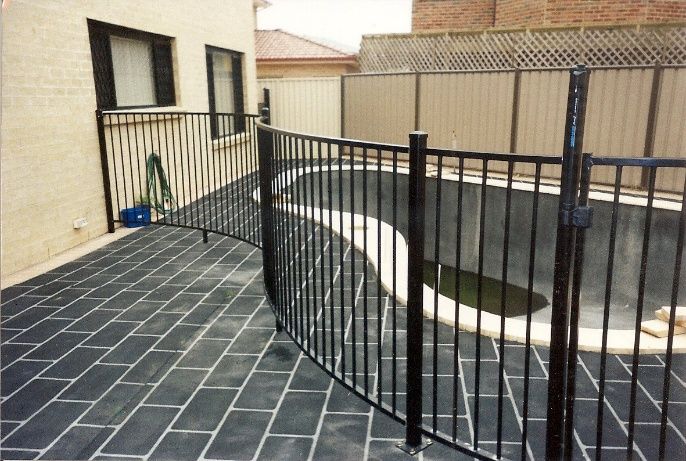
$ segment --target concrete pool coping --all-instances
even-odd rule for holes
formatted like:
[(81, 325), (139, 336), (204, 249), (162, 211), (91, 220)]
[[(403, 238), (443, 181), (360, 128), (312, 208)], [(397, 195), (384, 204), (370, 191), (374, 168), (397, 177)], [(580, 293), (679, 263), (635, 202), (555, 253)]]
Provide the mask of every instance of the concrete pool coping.
[[(384, 289), (392, 294), (395, 281), (395, 298), (404, 305), (407, 300), (407, 242), (400, 232), (395, 231), (397, 272), (394, 281), (393, 271), (388, 269), (393, 267), (393, 229), (391, 225), (366, 216), (367, 228), (382, 230), (366, 233), (362, 225), (365, 216), (346, 212), (334, 211), (329, 222), (329, 210), (322, 209), (320, 214), (318, 209), (289, 202), (282, 193), (274, 203), (287, 212), (313, 221), (329, 229), (354, 245), (357, 250), (364, 251), (365, 236), (367, 248), (381, 248), (379, 260), (379, 251), (367, 252), (366, 257), (376, 272)], [(478, 310), (460, 303), (458, 327), (463, 330), (497, 338), (501, 336), (501, 316), (482, 311), (480, 326), (477, 330)], [(434, 289), (425, 284), (423, 292), (423, 310), (425, 316), (455, 327), (455, 301), (443, 295), (438, 294), (438, 306), (434, 305)], [(606, 343), (607, 352), (618, 354), (633, 354), (635, 330), (621, 329), (608, 329)], [(340, 170), (338, 166), (332, 166), (295, 168), (283, 172), (272, 180), (277, 188), (287, 188), (299, 177), (306, 174)], [(603, 348), (603, 328), (580, 327), (578, 348), (582, 351), (600, 352)], [(504, 339), (526, 344), (527, 338), (527, 321), (506, 317), (504, 324)], [(665, 353), (669, 337), (660, 339), (641, 331), (639, 338), (639, 354)], [(550, 346), (550, 324), (531, 321), (528, 335), (530, 344)], [(342, 165), (340, 171), (378, 171), (379, 164), (355, 165)], [(673, 336), (673, 353), (686, 353), (686, 334)], [(630, 195), (620, 195), (620, 203), (632, 205), (645, 206), (648, 199)], [(680, 211), (680, 204), (669, 200), (656, 199), (652, 205), (657, 208)], [(594, 191), (590, 193), (590, 200), (612, 201), (614, 195), (600, 191)], [(514, 180), (511, 187), (515, 190), (533, 191), (535, 184)], [(540, 184), (540, 192), (558, 196), (559, 186)], [(507, 181), (495, 178), (487, 178), (487, 185), (502, 187), (507, 185)], [(480, 183), (482, 178), (464, 175), (465, 182)], [(459, 174), (441, 175), (444, 180), (459, 181)], [(393, 167), (382, 164), (380, 168), (382, 172), (394, 173)], [(409, 174), (409, 168), (399, 167), (394, 170), (401, 174)], [(259, 191), (255, 190), (251, 196), (259, 203)], [(435, 170), (426, 172), (428, 177), (436, 177)]]

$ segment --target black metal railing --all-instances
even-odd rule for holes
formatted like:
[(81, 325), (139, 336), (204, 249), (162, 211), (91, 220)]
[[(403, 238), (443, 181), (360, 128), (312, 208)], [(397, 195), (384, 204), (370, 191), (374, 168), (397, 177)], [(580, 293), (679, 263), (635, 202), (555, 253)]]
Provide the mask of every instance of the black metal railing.
[[(414, 455), (435, 441), (480, 459), (554, 459), (626, 457), (640, 459), (679, 459), (686, 443), (679, 405), (683, 408), (686, 341), (675, 334), (677, 306), (685, 302), (678, 290), (686, 276), (681, 269), (686, 218), (686, 184), (679, 196), (662, 193), (655, 188), (656, 178), (671, 174), (674, 183), (686, 181), (686, 160), (647, 158), (611, 158), (582, 153), (588, 70), (579, 66), (571, 71), (563, 156), (489, 153), (428, 148), (426, 133), (409, 133), (407, 146), (298, 134), (270, 126), (268, 103), (259, 122), (254, 115), (98, 113), (109, 224), (122, 221), (119, 211), (136, 205), (136, 196), (145, 195), (153, 223), (188, 227), (243, 239), (262, 248), (265, 291), (276, 317), (276, 330), (284, 330), (319, 367), (356, 395), (406, 427), (406, 433), (398, 448)], [(667, 306), (667, 332), (662, 339), (641, 333), (642, 325), (658, 306)], [(210, 116), (227, 126), (244, 126), (230, 119), (244, 119), (245, 130), (215, 141), (210, 135)], [(591, 188), (592, 172), (612, 168), (616, 179), (613, 188)], [(631, 169), (646, 177), (647, 190), (629, 190), (621, 179)]]
[[(106, 112), (98, 111), (96, 115), (100, 142), (109, 232), (114, 231), (114, 223), (141, 224), (162, 224), (203, 230), (206, 239), (208, 232), (232, 236), (260, 246), (259, 208), (251, 195), (259, 186), (257, 174), (258, 164), (256, 141), (256, 115), (180, 112)], [(212, 125), (226, 136), (212, 137)], [(133, 219), (127, 219), (127, 214), (133, 215)]]

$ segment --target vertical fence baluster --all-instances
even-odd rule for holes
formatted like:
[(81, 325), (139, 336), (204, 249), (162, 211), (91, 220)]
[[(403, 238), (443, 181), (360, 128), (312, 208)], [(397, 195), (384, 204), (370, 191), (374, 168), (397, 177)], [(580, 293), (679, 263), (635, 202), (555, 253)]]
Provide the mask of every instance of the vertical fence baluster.
[(274, 260), (274, 244), (272, 230), (274, 221), (272, 215), (273, 199), (271, 186), (273, 179), (272, 159), (274, 152), (273, 136), (270, 132), (258, 128), (259, 177), (260, 181), (260, 202), (262, 210), (261, 215), (261, 230), (264, 282), (268, 299), (273, 306), (276, 301), (276, 291), (275, 286), (276, 274)]
[(407, 329), (407, 366), (406, 389), (406, 426), (405, 443), (402, 448), (411, 454), (415, 454), (421, 447), (422, 404), (423, 320), (423, 277), (426, 165), (425, 152), (428, 134), (421, 132), (412, 132), (409, 138), (409, 158), (410, 164), (408, 210), (408, 254)]

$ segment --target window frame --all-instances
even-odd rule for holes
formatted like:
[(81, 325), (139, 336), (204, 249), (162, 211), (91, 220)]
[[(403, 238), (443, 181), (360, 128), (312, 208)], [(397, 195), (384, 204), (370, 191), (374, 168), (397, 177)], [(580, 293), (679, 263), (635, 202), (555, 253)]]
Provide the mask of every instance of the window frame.
[[(176, 94), (172, 48), (173, 37), (153, 33), (107, 23), (91, 19), (87, 19), (97, 103), (97, 108), (101, 110), (122, 110), (176, 106)], [(111, 36), (147, 42), (152, 46), (152, 69), (156, 104), (118, 106), (114, 78), (114, 73), (112, 53), (110, 42)], [(162, 64), (168, 68), (161, 71)], [(95, 59), (99, 54), (102, 59)]]
[[(212, 53), (222, 53), (228, 55), (231, 60), (234, 85), (233, 89), (234, 99), (234, 114), (243, 114), (245, 109), (244, 92), (243, 68), (244, 60), (244, 53), (237, 51), (206, 44), (205, 48), (208, 90), (208, 109), (210, 116), (210, 121), (211, 135), (213, 140), (219, 139), (217, 128), (217, 116), (215, 96), (213, 64), (212, 57)], [(222, 135), (222, 137), (237, 135), (245, 132), (245, 120), (239, 117), (235, 117), (235, 126), (233, 132)], [(238, 70), (238, 78), (235, 76)], [(235, 64), (238, 59), (238, 65)]]

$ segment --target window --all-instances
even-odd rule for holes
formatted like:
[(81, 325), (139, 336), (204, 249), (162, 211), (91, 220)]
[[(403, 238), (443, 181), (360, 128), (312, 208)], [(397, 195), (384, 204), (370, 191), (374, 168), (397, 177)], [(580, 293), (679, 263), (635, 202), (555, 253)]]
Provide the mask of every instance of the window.
[(109, 109), (175, 105), (175, 100), (171, 48), (171, 38), (167, 37), (103, 23), (88, 19), (90, 41), (98, 109)]
[[(208, 80), (209, 104), (209, 110), (211, 114), (243, 113), (242, 54), (237, 52), (214, 47), (206, 46), (206, 56)], [(211, 126), (213, 138), (239, 133), (245, 131), (245, 121), (240, 117), (228, 117), (220, 116), (211, 116)]]

